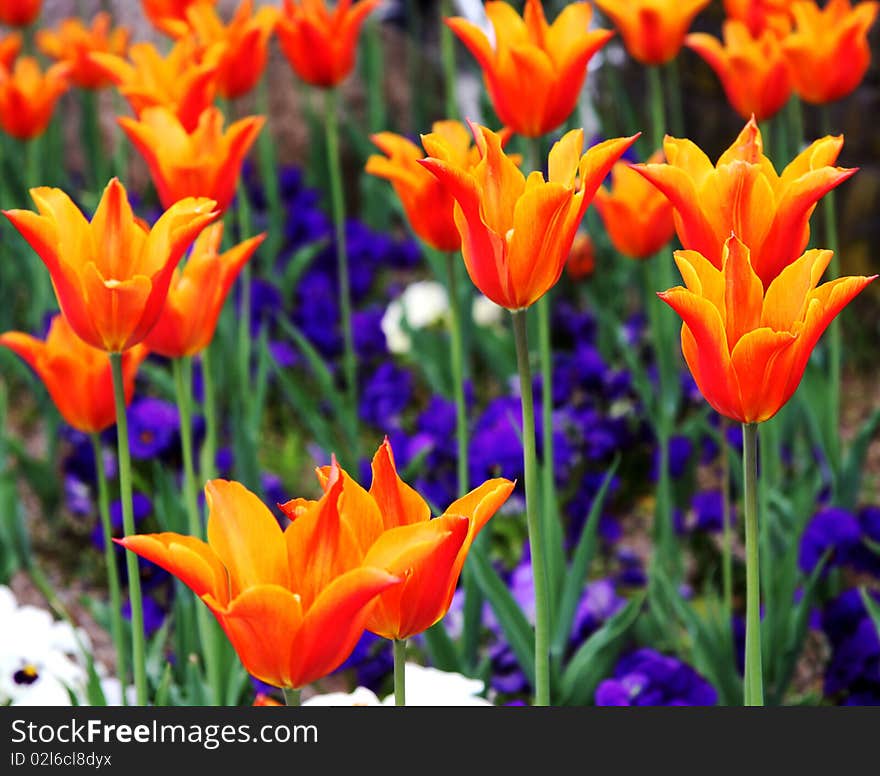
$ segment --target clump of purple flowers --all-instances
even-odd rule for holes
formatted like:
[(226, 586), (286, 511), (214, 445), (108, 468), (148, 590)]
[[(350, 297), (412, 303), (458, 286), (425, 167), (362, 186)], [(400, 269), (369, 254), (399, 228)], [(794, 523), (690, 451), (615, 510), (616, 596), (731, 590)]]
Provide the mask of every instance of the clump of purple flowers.
[(596, 689), (595, 702), (597, 706), (712, 706), (717, 704), (717, 691), (709, 682), (690, 666), (674, 657), (664, 655), (650, 648), (642, 648), (625, 655), (618, 661), (611, 678), (602, 681)]

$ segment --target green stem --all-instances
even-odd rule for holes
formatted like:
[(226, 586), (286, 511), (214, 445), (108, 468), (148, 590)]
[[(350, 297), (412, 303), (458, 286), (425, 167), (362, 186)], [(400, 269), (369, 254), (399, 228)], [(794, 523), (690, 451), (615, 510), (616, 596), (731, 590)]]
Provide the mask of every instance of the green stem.
[[(384, 93), (384, 78), (383, 47), (380, 24), (377, 18), (373, 16), (367, 20), (364, 26), (364, 55), (363, 59), (365, 82), (367, 86), (367, 121), (370, 132), (377, 132), (387, 128), (386, 113), (386, 103)], [(333, 90), (328, 90), (328, 94)]]
[(100, 123), (100, 111), (96, 91), (89, 89), (80, 89), (80, 106), (83, 135), (86, 153), (86, 163), (89, 169), (85, 179), (91, 181), (95, 191), (100, 192), (107, 179), (105, 167), (108, 156), (104, 151)]
[(757, 489), (757, 424), (743, 424), (743, 468), (746, 557), (746, 626), (744, 702), (746, 706), (763, 706), (763, 684), (761, 642), (760, 583)]
[(465, 361), (462, 331), (462, 315), (456, 269), (457, 259), (456, 253), (446, 253), (447, 284), (450, 308), (450, 363), (452, 372), (454, 397), (456, 409), (457, 469), (458, 496), (463, 496), (469, 489), (468, 431), (466, 398), (465, 393)]
[(657, 66), (649, 66), (647, 69), (649, 110), (651, 126), (651, 152), (661, 149), (666, 131), (666, 124), (664, 108), (664, 100), (661, 68)]
[[(251, 315), (252, 301), (251, 296), (252, 270), (250, 262), (246, 262), (240, 274), (241, 304), (238, 333), (238, 350), (240, 377), (242, 381), (243, 396), (247, 395), (250, 377), (251, 341)], [(246, 186), (242, 183), (237, 189), (236, 212), (240, 240), (245, 240), (250, 233), (250, 216), (249, 203), (247, 197)]]
[(550, 704), (549, 625), (548, 590), (543, 532), (536, 498), (539, 493), (535, 433), (534, 405), (529, 358), (526, 309), (511, 311), (515, 339), (521, 397), (523, 426), (522, 433), (523, 443), (527, 522), (535, 592), (535, 705), (546, 706)]
[(91, 436), (98, 487), (98, 505), (104, 540), (104, 554), (110, 603), (110, 615), (111, 633), (116, 655), (116, 663), (117, 673), (123, 693), (123, 703), (125, 699), (124, 689), (127, 685), (127, 651), (124, 641), (123, 619), (121, 609), (121, 587), (118, 567), (116, 562), (115, 547), (109, 509), (109, 492), (103, 458), (101, 442), (98, 434), (94, 432)]
[(730, 498), (730, 460), (727, 441), (727, 431), (730, 424), (726, 417), (721, 418), (721, 442), (720, 446), (721, 454), (720, 462), (721, 468), (722, 510), (723, 531), (722, 538), (722, 557), (723, 597), (725, 609), (729, 622), (733, 611), (733, 535), (731, 521)]
[(357, 365), (352, 326), (351, 294), (345, 228), (345, 206), (338, 131), (337, 92), (329, 88), (325, 93), (325, 122), (327, 158), (335, 232), (339, 291), (339, 299), (344, 341), (344, 359), (343, 363), (348, 412), (348, 432), (352, 449), (353, 466), (359, 461), (357, 422)]
[(394, 688), (395, 706), (406, 706), (405, 681), (406, 640), (401, 640), (395, 639), (393, 642), (393, 660)]
[[(135, 534), (133, 510), (130, 451), (123, 378), (121, 353), (109, 353), (113, 379), (118, 441), (118, 465), (124, 536), (130, 536)], [(145, 657), (145, 638), (142, 596), (137, 555), (132, 552), (126, 552), (126, 558), (132, 627), (132, 661), (137, 705), (142, 706), (147, 705), (148, 697)]]
[(455, 41), (453, 32), (442, 20), (453, 15), (451, 0), (441, 0), (440, 7), (440, 45), (444, 76), (446, 119), (458, 119), (458, 106), (456, 94), (457, 73), (455, 53)]
[(205, 420), (205, 436), (200, 456), (200, 470), (202, 479), (206, 481), (215, 477), (216, 473), (216, 453), (218, 436), (217, 423), (216, 397), (214, 388), (213, 361), (211, 355), (211, 344), (201, 352), (201, 364), (203, 403), (203, 409)]
[(676, 58), (669, 61), (664, 67), (665, 71), (667, 92), (669, 98), (671, 127), (672, 134), (677, 137), (684, 137), (684, 112), (682, 100), (682, 91), (680, 71), (678, 59)]
[[(266, 125), (257, 138), (257, 156), (260, 169), (260, 175), (266, 194), (269, 212), (269, 219), (274, 228), (268, 230), (267, 244), (262, 252), (266, 259), (267, 269), (271, 269), (277, 255), (283, 235), (282, 225), (283, 221), (276, 150), (276, 145)], [(269, 116), (271, 108), (269, 101), (267, 78), (265, 76), (259, 80), (256, 92), (256, 112), (260, 115)]]
[(300, 706), (301, 700), (301, 690), (293, 688), (283, 688), (282, 690), (285, 704), (290, 707)]

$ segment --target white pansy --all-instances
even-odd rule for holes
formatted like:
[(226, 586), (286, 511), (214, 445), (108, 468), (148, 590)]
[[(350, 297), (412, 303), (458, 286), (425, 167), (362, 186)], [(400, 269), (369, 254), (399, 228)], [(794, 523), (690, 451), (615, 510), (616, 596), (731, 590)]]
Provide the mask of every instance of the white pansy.
[[(435, 668), (407, 662), (405, 666), (405, 693), (407, 706), (492, 706), (492, 702), (478, 695), (486, 689), (483, 681), (469, 678), (457, 673), (442, 671)], [(383, 705), (394, 705), (394, 695), (392, 694), (383, 700)]]
[(504, 308), (494, 302), (484, 295), (480, 294), (474, 298), (472, 305), (472, 317), (475, 324), (484, 327), (488, 327), (500, 325), (503, 321)]
[(364, 687), (360, 686), (350, 693), (337, 692), (322, 694), (313, 696), (302, 702), (302, 706), (332, 706), (336, 707), (355, 706), (378, 706), (382, 705), (377, 696), (372, 691)]
[(443, 285), (435, 281), (419, 281), (409, 285), (400, 296), (389, 304), (382, 318), (380, 325), (386, 340), (386, 345), (390, 352), (399, 354), (408, 352), (411, 347), (411, 340), (405, 329), (418, 330), (441, 322), (447, 315), (449, 308), (448, 296)]

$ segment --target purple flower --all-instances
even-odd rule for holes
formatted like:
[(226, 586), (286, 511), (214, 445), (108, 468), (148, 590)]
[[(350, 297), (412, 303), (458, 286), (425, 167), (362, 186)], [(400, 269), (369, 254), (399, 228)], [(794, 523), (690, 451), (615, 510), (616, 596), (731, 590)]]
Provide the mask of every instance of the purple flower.
[(520, 437), (522, 430), (521, 404), (518, 397), (499, 397), (491, 402), (474, 425), (469, 448), (470, 481), (478, 483), (494, 477), (503, 477), (523, 482), (523, 455)]
[[(150, 636), (160, 629), (166, 617), (166, 612), (162, 606), (151, 596), (144, 596), (142, 602), (144, 629), (147, 636)], [(130, 600), (126, 600), (122, 606), (122, 611), (123, 617), (127, 620), (131, 621), (131, 604)]]
[[(724, 501), (722, 492), (718, 490), (703, 490), (694, 494), (691, 501), (691, 512), (685, 524), (685, 530), (696, 532), (717, 533), (723, 531), (724, 513)], [(731, 525), (735, 522), (735, 517), (733, 505), (729, 504)]]
[(598, 579), (587, 583), (575, 614), (572, 633), (572, 641), (577, 642), (584, 641), (625, 605), (626, 599), (617, 594), (613, 580), (607, 579)]
[(134, 400), (127, 410), (129, 429), (129, 442), (132, 459), (147, 460), (161, 455), (176, 443), (180, 425), (178, 410), (174, 404), (154, 397), (147, 397)]
[(612, 678), (604, 681), (596, 688), (595, 701), (597, 705), (666, 706), (676, 705), (697, 706), (711, 706), (717, 704), (717, 692), (711, 684), (690, 666), (674, 657), (664, 655), (649, 648), (642, 648), (621, 657), (614, 670)]
[(847, 564), (851, 559), (861, 540), (861, 529), (858, 521), (850, 512), (836, 507), (828, 507), (817, 512), (807, 525), (801, 538), (798, 561), (799, 567), (804, 574), (810, 574), (826, 551), (832, 551), (825, 568)]
[(411, 372), (397, 366), (391, 361), (384, 361), (373, 373), (362, 388), (359, 403), (359, 416), (366, 422), (381, 430), (386, 430), (392, 426), (399, 425), (401, 415), (412, 398), (414, 378)]
[[(132, 495), (133, 518), (136, 527), (152, 514), (153, 506), (151, 499), (146, 495), (135, 490)], [(109, 511), (111, 530), (113, 538), (120, 538), (124, 535), (122, 505), (121, 501), (117, 499), (111, 502), (109, 506)], [(98, 550), (103, 551), (105, 544), (102, 524), (98, 523), (93, 529), (91, 534), (92, 542)], [(120, 553), (124, 552), (120, 548)]]
[(77, 516), (84, 517), (92, 514), (94, 507), (90, 486), (85, 482), (72, 475), (64, 475), (64, 493), (65, 503), (68, 511)]
[(381, 328), (381, 320), (385, 309), (376, 304), (365, 310), (355, 311), (352, 316), (352, 325), (355, 350), (360, 361), (368, 361), (372, 359), (385, 356), (387, 352), (385, 336)]

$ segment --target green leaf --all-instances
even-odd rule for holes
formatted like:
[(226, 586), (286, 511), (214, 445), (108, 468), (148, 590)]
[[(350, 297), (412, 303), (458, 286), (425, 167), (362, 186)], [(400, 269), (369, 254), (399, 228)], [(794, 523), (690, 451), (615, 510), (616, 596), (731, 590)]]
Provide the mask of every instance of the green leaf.
[(170, 689), (173, 677), (172, 666), (170, 662), (166, 662), (165, 666), (154, 697), (154, 706), (165, 706), (169, 705), (169, 701)]
[(865, 469), (864, 465), (868, 450), (880, 424), (880, 409), (876, 409), (863, 424), (855, 437), (849, 445), (839, 472), (833, 483), (834, 497), (834, 503), (845, 509), (852, 509), (858, 501), (860, 494), (862, 478)]
[(464, 666), (455, 643), (448, 634), (442, 620), (424, 632), (425, 645), (432, 665), (441, 670), (458, 673), (466, 673)]

